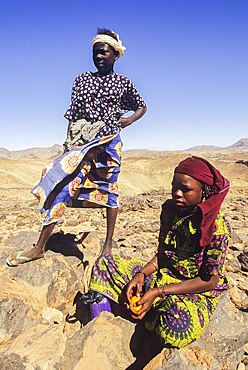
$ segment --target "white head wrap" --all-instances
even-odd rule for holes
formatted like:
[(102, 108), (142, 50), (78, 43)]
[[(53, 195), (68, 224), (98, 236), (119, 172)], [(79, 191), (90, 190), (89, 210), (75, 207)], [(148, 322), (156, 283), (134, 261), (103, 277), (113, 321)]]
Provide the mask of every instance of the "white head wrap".
[(122, 45), (122, 41), (119, 39), (119, 35), (113, 32), (117, 37), (118, 41), (116, 40), (112, 37), (108, 35), (104, 34), (99, 34), (93, 39), (92, 44), (92, 50), (94, 45), (95, 44), (101, 42), (105, 43), (111, 46), (117, 51), (119, 52), (119, 53), (118, 57), (115, 58), (116, 60), (123, 56), (124, 54), (124, 50), (126, 50), (126, 47)]

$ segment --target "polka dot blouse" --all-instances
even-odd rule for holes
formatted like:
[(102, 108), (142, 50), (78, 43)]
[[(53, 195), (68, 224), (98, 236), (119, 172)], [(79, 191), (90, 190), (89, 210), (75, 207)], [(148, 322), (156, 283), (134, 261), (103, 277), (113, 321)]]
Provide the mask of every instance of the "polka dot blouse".
[(96, 73), (86, 72), (76, 77), (72, 90), (71, 103), (64, 116), (66, 118), (74, 122), (81, 119), (85, 119), (90, 122), (104, 121), (107, 124), (102, 128), (97, 136), (103, 136), (117, 133), (119, 129), (120, 125), (118, 122), (121, 116), (128, 111), (135, 111), (139, 108), (144, 107), (145, 103), (137, 91), (132, 81), (125, 76), (114, 72), (106, 76), (101, 77)]

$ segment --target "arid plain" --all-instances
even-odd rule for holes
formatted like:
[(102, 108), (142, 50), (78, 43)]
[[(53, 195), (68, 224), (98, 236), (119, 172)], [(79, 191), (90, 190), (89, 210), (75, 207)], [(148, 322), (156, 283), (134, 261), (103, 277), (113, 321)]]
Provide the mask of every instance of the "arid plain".
[[(147, 151), (128, 151), (123, 153), (121, 172), (119, 179), (119, 184), (120, 196), (131, 195), (136, 195), (146, 191), (164, 189), (170, 189), (170, 185), (173, 174), (173, 170), (180, 161), (188, 156), (197, 155), (208, 159), (230, 181), (232, 190), (237, 189), (248, 189), (248, 168), (244, 164), (236, 163), (239, 160), (248, 161), (248, 151), (232, 151), (222, 150), (220, 151), (207, 151), (203, 152), (193, 151), (165, 152)], [(30, 191), (40, 180), (41, 171), (44, 165), (56, 158), (58, 156), (39, 156), (29, 155), (8, 159), (4, 158), (0, 158), (0, 196), (2, 200), (15, 200), (22, 201), (35, 199)]]
[[(176, 152), (160, 151), (123, 151), (121, 171), (119, 178), (120, 205), (126, 203), (126, 198), (132, 197), (138, 199), (142, 193), (148, 193), (152, 191), (166, 191), (168, 197), (170, 193), (171, 182), (175, 166), (182, 160), (191, 155), (197, 155), (207, 159), (230, 181), (231, 187), (227, 197), (236, 197), (242, 195), (248, 195), (248, 166), (244, 164), (248, 161), (248, 150), (235, 150), (231, 151), (224, 149), (223, 150), (205, 151), (180, 151)], [(20, 153), (14, 152), (15, 155), (22, 155), (12, 158), (0, 158), (0, 215), (1, 219), (0, 230), (0, 238), (5, 239), (11, 234), (15, 234), (25, 230), (37, 231), (40, 224), (44, 216), (38, 212), (37, 201), (35, 197), (31, 194), (31, 190), (40, 180), (42, 168), (61, 154), (62, 152), (55, 152), (62, 148), (57, 145), (52, 148), (48, 148), (47, 152), (53, 155), (39, 155), (29, 154), (30, 149)], [(77, 229), (89, 227), (83, 223), (84, 215), (85, 210), (76, 210), (68, 209), (64, 217), (66, 221), (64, 225), (73, 223), (73, 219), (79, 217), (82, 222), (77, 224)], [(32, 151), (36, 154), (43, 153), (45, 149), (37, 149)], [(121, 220), (118, 220), (117, 224), (121, 229)], [(96, 219), (98, 219), (97, 213), (100, 211), (96, 211)], [(163, 198), (160, 199), (162, 205)], [(66, 231), (70, 231), (69, 226)], [(242, 161), (243, 163), (236, 163)]]

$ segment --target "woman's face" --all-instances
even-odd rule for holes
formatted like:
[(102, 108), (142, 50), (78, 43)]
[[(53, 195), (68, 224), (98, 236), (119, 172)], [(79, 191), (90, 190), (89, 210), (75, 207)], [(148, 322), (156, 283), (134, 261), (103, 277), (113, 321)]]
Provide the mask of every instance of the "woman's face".
[(112, 72), (114, 63), (115, 61), (115, 55), (113, 50), (108, 44), (101, 42), (94, 44), (93, 49), (93, 60), (96, 67), (98, 71), (101, 76), (106, 75)]
[(180, 173), (175, 173), (173, 178), (172, 185), (172, 195), (174, 203), (176, 207), (179, 212), (184, 212), (185, 214), (195, 212), (197, 208), (197, 204), (201, 203), (203, 193), (202, 184), (190, 176)]

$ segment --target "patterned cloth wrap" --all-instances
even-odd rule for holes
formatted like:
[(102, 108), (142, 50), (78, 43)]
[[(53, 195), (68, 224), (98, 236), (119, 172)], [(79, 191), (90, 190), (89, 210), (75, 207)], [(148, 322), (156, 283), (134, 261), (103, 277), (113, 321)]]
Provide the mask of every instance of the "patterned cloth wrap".
[[(194, 214), (180, 219), (172, 200), (168, 200), (163, 204), (161, 217), (160, 240), (158, 254), (162, 253), (166, 255), (173, 269), (163, 268), (149, 276), (151, 280), (150, 288), (179, 283), (184, 280), (192, 279), (198, 276), (200, 268), (211, 274), (220, 276), (218, 284), (214, 290), (197, 294), (169, 295), (165, 299), (156, 298), (153, 303), (152, 308), (145, 318), (145, 325), (150, 331), (154, 330), (164, 346), (169, 345), (180, 348), (199, 339), (218, 303), (221, 294), (230, 287), (224, 269), (224, 262), (227, 248), (231, 236), (229, 224), (225, 218), (223, 211), (219, 213), (216, 220), (214, 234), (209, 245), (202, 248), (199, 244), (199, 230), (196, 226)], [(94, 266), (90, 285), (90, 289), (101, 292), (107, 297), (118, 303), (123, 299), (123, 289), (139, 270), (148, 263), (138, 259), (124, 256), (106, 254), (98, 258)], [(171, 270), (177, 269), (184, 279), (177, 278)]]
[(65, 210), (66, 206), (80, 208), (110, 207), (114, 208), (118, 206), (118, 191), (117, 180), (120, 170), (121, 160), (122, 144), (119, 133), (118, 135), (111, 135), (101, 138), (95, 139), (91, 142), (83, 146), (75, 148), (61, 156), (52, 162), (45, 166), (42, 172), (42, 177), (40, 183), (31, 191), (39, 200), (39, 208), (40, 212), (48, 211), (42, 225), (43, 226), (59, 221)]

